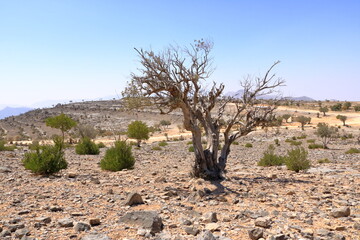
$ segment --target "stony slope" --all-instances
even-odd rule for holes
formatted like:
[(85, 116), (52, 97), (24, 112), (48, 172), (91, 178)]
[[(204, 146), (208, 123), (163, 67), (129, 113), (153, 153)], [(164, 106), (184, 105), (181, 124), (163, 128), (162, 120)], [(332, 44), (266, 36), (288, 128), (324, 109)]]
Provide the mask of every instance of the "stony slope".
[[(112, 239), (207, 239), (201, 237), (201, 232), (207, 229), (220, 239), (250, 239), (248, 232), (252, 230), (253, 236), (262, 232), (264, 239), (350, 239), (360, 239), (360, 154), (349, 155), (343, 153), (351, 147), (359, 147), (354, 139), (342, 140), (338, 139), (330, 144), (330, 150), (309, 150), (309, 157), (314, 165), (308, 172), (294, 173), (283, 167), (257, 167), (256, 162), (261, 158), (263, 150), (277, 138), (280, 139), (280, 146), (275, 149), (279, 154), (283, 154), (292, 147), (284, 140), (291, 136), (300, 136), (303, 132), (296, 130), (282, 130), (280, 135), (259, 133), (254, 133), (244, 138), (239, 145), (234, 145), (229, 159), (227, 179), (221, 182), (207, 182), (200, 179), (190, 179), (189, 174), (194, 156), (187, 151), (188, 145), (184, 142), (171, 142), (160, 151), (151, 150), (156, 143), (146, 144), (140, 149), (133, 149), (137, 160), (134, 170), (115, 172), (102, 171), (98, 164), (106, 149), (98, 156), (79, 156), (74, 154), (74, 149), (67, 149), (66, 156), (70, 167), (53, 177), (42, 177), (33, 175), (21, 166), (21, 159), (26, 148), (11, 152), (0, 152), (0, 223), (1, 235), (11, 235), (2, 239), (12, 239), (26, 232), (37, 239), (101, 239), (99, 233), (105, 235)], [(156, 211), (162, 219), (165, 229), (151, 237), (143, 227), (118, 221), (127, 214), (139, 210)], [(137, 206), (128, 206), (123, 203), (132, 191), (140, 194), (145, 203)], [(87, 227), (90, 221), (100, 220), (100, 224), (92, 227), (84, 232), (81, 223)], [(317, 159), (328, 158), (332, 163), (318, 164)], [(306, 130), (307, 139), (314, 138), (312, 130)], [(246, 142), (252, 142), (253, 148), (244, 148)], [(87, 237), (90, 232), (99, 234), (94, 238)], [(307, 147), (306, 139), (302, 139), (302, 146)]]

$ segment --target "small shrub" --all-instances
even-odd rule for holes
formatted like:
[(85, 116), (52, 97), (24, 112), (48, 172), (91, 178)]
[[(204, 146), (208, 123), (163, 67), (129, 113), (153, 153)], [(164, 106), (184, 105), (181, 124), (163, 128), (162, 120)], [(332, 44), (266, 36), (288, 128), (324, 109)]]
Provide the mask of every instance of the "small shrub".
[(194, 152), (194, 146), (189, 146), (188, 151), (190, 152)]
[(302, 148), (298, 148), (291, 150), (288, 151), (287, 156), (285, 156), (285, 163), (288, 169), (293, 171), (298, 172), (301, 170), (305, 170), (309, 168), (310, 168), (310, 162), (307, 158), (308, 153), (305, 149), (301, 147)]
[(168, 142), (162, 141), (158, 143), (158, 146), (163, 147), (167, 146), (169, 144), (167, 143)]
[(245, 146), (247, 148), (252, 148), (254, 146), (250, 143), (246, 143)]
[(298, 139), (294, 136), (293, 135), (292, 140), (296, 141), (294, 140), (296, 140)]
[(123, 169), (132, 169), (135, 163), (135, 160), (132, 154), (132, 147), (124, 141), (117, 141), (116, 143), (115, 141), (115, 146), (108, 149), (105, 154), (104, 158), (100, 161), (100, 165), (103, 170), (118, 171), (122, 170)]
[(76, 148), (75, 150), (77, 154), (82, 155), (98, 155), (100, 151), (98, 145), (95, 144), (90, 138), (86, 137), (82, 139), (81, 140), (77, 146), (76, 144)]
[(312, 143), (313, 144), (309, 144), (308, 147), (310, 149), (323, 149), (324, 148), (322, 144), (318, 144)]
[(300, 141), (292, 141), (290, 144), (290, 145), (297, 146), (301, 145), (303, 143)]
[(353, 154), (360, 153), (360, 149), (354, 148), (350, 148), (349, 150), (344, 153), (349, 154)]
[(40, 147), (39, 141), (32, 141), (32, 143), (28, 146), (29, 148), (29, 150), (33, 150), (34, 151), (38, 148)]
[(192, 145), (194, 143), (192, 141), (188, 141), (187, 144), (188, 145)]
[(296, 137), (298, 139), (306, 139), (307, 135), (303, 134), (303, 135)]
[(278, 146), (280, 146), (279, 139), (274, 139), (274, 143)]
[(2, 140), (0, 140), (0, 151), (14, 151), (16, 148), (16, 146), (5, 146), (6, 142)]
[(25, 169), (31, 170), (33, 173), (43, 175), (50, 175), (58, 172), (62, 169), (66, 169), (68, 164), (67, 163), (64, 156), (64, 153), (61, 146), (57, 143), (53, 146), (47, 145), (49, 146), (40, 146), (33, 152), (26, 153), (22, 161), (23, 165), (24, 165)]
[(154, 146), (153, 145), (152, 150), (159, 151), (163, 149), (159, 146)]
[(239, 142), (235, 141), (231, 144), (235, 145), (239, 145)]
[(314, 139), (309, 139), (308, 138), (307, 143), (315, 143), (316, 140)]
[(100, 142), (97, 144), (98, 148), (104, 148), (107, 146), (102, 142)]
[(269, 145), (268, 149), (264, 152), (263, 156), (258, 163), (258, 166), (279, 166), (284, 164), (284, 157), (274, 154), (274, 149), (276, 148), (272, 145)]
[(327, 158), (322, 158), (324, 159), (319, 159), (318, 162), (320, 164), (327, 163), (331, 163), (331, 161)]

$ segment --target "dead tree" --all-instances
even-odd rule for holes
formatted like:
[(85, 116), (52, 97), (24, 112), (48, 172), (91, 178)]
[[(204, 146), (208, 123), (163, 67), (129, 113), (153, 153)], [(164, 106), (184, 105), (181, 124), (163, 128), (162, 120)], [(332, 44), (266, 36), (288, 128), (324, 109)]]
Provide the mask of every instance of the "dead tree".
[[(197, 41), (188, 48), (175, 47), (171, 46), (162, 52), (156, 53), (149, 51), (135, 49), (139, 55), (141, 66), (139, 74), (131, 73), (131, 80), (123, 93), (124, 98), (131, 97), (128, 93), (136, 89), (146, 97), (150, 97), (163, 114), (169, 113), (176, 109), (180, 109), (183, 114), (184, 128), (192, 132), (195, 160), (192, 173), (194, 177), (200, 177), (206, 179), (222, 179), (224, 175), (231, 144), (237, 139), (250, 133), (257, 127), (270, 119), (275, 108), (275, 105), (261, 105), (258, 100), (259, 96), (272, 93), (277, 87), (283, 85), (284, 81), (270, 72), (279, 62), (273, 64), (263, 77), (253, 79), (249, 77), (242, 82), (243, 93), (240, 98), (222, 98), (224, 85), (213, 83), (211, 87), (206, 90), (205, 83), (213, 71), (211, 54), (212, 42), (202, 41)], [(225, 112), (225, 107), (231, 105), (237, 109), (229, 117)], [(208, 142), (206, 146), (202, 146), (202, 129)], [(219, 149), (220, 137), (222, 133), (224, 137), (223, 149)]]

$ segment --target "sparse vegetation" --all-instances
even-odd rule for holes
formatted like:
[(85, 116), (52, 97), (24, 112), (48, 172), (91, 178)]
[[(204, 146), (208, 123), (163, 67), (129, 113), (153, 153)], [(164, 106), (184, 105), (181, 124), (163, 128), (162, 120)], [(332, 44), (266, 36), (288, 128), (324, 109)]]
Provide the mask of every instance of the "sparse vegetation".
[(129, 138), (132, 138), (137, 140), (137, 146), (140, 147), (141, 140), (145, 140), (149, 139), (149, 132), (150, 132), (148, 127), (145, 122), (139, 121), (134, 121), (128, 125), (127, 134)]
[(37, 146), (35, 151), (30, 152), (25, 154), (22, 162), (25, 168), (32, 171), (33, 173), (41, 175), (50, 175), (58, 172), (63, 169), (66, 169), (68, 165), (67, 161), (65, 159), (63, 149), (63, 144), (62, 140), (58, 138), (59, 139), (54, 139), (55, 144), (53, 146), (49, 145), (43, 146)]
[(105, 154), (104, 158), (100, 161), (100, 165), (103, 170), (115, 171), (119, 171), (125, 169), (132, 169), (135, 163), (135, 159), (132, 154), (132, 147), (124, 141), (117, 141), (116, 143), (115, 141), (115, 146), (108, 149)]
[(161, 147), (164, 147), (168, 145), (168, 143), (166, 141), (162, 141), (157, 144)]
[(11, 146), (13, 145), (9, 146), (6, 146), (6, 141), (2, 140), (0, 140), (0, 151), (14, 151), (16, 148), (16, 146)]
[(319, 159), (318, 162), (319, 164), (330, 163), (332, 162), (327, 158), (322, 158), (324, 159)]
[(99, 142), (97, 145), (99, 149), (100, 148), (101, 150), (101, 148), (105, 148), (106, 146), (103, 142)]
[(259, 166), (279, 166), (284, 164), (284, 157), (277, 155), (274, 152), (275, 149), (274, 145), (269, 145), (268, 149), (263, 153), (263, 156), (258, 163)]
[(328, 107), (320, 107), (319, 110), (322, 114), (323, 112), (323, 116), (326, 116), (326, 112), (330, 111), (329, 110)]
[(322, 149), (325, 147), (323, 145), (319, 144), (312, 143), (314, 144), (309, 144), (308, 147), (310, 149)]
[(293, 171), (298, 172), (301, 170), (305, 170), (311, 167), (310, 162), (307, 158), (308, 153), (304, 148), (300, 147), (293, 149), (288, 151), (287, 156), (285, 156), (285, 163), (288, 169)]
[(341, 111), (342, 107), (342, 104), (341, 103), (337, 103), (337, 104), (331, 106), (330, 109), (333, 111)]
[(97, 155), (100, 153), (98, 145), (93, 142), (90, 138), (86, 137), (83, 137), (77, 145), (76, 144), (75, 152), (80, 155)]
[(285, 114), (282, 116), (283, 120), (284, 118), (287, 124), (288, 122), (288, 121), (291, 117), (291, 115), (289, 114)]
[(167, 129), (171, 124), (171, 122), (167, 120), (161, 120), (159, 124), (161, 125), (159, 126), (161, 126), (165, 129)]
[(152, 150), (159, 151), (163, 149), (159, 146), (154, 146), (153, 145)]
[(360, 153), (360, 149), (355, 148), (351, 148), (344, 153), (349, 154), (355, 154)]
[(346, 125), (347, 116), (343, 115), (337, 115), (336, 118), (343, 122), (343, 126), (347, 126)]
[(194, 146), (189, 146), (188, 149), (189, 152), (194, 152)]
[(328, 146), (327, 146), (330, 141), (331, 138), (337, 133), (338, 129), (334, 127), (330, 127), (328, 124), (324, 123), (319, 123), (317, 126), (317, 128), (316, 135), (320, 137), (322, 139), (323, 147), (324, 149), (328, 149)]
[(351, 103), (346, 101), (342, 106), (342, 110), (346, 110), (345, 111), (350, 109), (350, 108), (352, 104)]
[(304, 130), (304, 127), (305, 125), (310, 123), (311, 122), (311, 118), (309, 117), (301, 116), (297, 116), (295, 120), (301, 124), (301, 129)]
[(252, 148), (254, 146), (250, 143), (246, 143), (244, 146), (247, 148)]
[(77, 125), (77, 122), (68, 116), (62, 113), (60, 115), (53, 117), (47, 118), (45, 121), (47, 126), (58, 129), (61, 131), (62, 135), (62, 141), (64, 144), (65, 138), (65, 133)]

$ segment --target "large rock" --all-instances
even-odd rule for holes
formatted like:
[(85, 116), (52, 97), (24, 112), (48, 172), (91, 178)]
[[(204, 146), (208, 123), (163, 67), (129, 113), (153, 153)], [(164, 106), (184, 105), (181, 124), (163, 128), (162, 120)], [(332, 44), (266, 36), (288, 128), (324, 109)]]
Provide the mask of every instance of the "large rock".
[(257, 218), (255, 221), (255, 226), (266, 228), (270, 228), (271, 226), (271, 220), (267, 217), (259, 217), (261, 218)]
[(74, 227), (75, 231), (78, 232), (87, 231), (91, 229), (89, 228), (91, 228), (89, 224), (81, 222), (77, 222)]
[(197, 239), (198, 240), (217, 240), (215, 236), (209, 231), (204, 231), (204, 233), (203, 231)]
[(81, 240), (111, 240), (111, 238), (104, 234), (98, 234), (92, 233), (94, 234), (89, 234), (82, 237)]
[(257, 240), (263, 237), (264, 230), (260, 228), (252, 228), (254, 229), (250, 229), (248, 232), (249, 236), (251, 240)]
[(144, 203), (142, 198), (141, 195), (135, 192), (131, 193), (130, 193), (125, 201), (125, 205), (131, 206), (139, 204), (143, 204)]
[(65, 218), (63, 219), (58, 220), (58, 224), (62, 227), (73, 227), (73, 221), (71, 219)]
[(208, 212), (204, 214), (203, 218), (203, 222), (207, 223), (216, 222), (218, 221), (216, 212)]
[(120, 218), (120, 222), (136, 225), (140, 227), (145, 229), (149, 229), (151, 234), (154, 234), (162, 231), (164, 226), (163, 225), (162, 220), (156, 212), (152, 211), (134, 211), (136, 212), (132, 212), (128, 213)]
[(11, 169), (6, 167), (0, 167), (0, 173), (7, 173), (11, 172)]
[(333, 209), (331, 212), (331, 216), (336, 217), (334, 218), (344, 217), (348, 217), (350, 214), (350, 208), (348, 207), (341, 207), (339, 208)]

